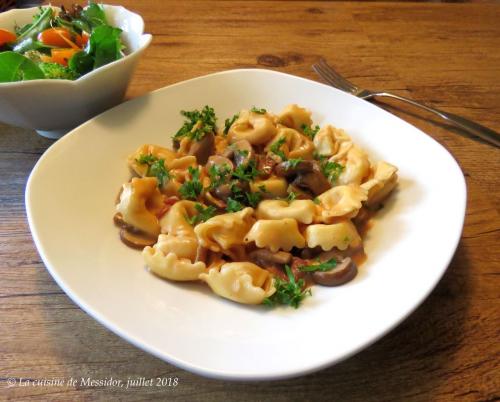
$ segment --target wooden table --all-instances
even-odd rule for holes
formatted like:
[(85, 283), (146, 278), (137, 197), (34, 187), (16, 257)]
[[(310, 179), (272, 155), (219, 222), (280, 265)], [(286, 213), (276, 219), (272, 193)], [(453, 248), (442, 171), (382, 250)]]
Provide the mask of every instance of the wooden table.
[[(430, 297), (398, 328), (366, 350), (333, 367), (302, 378), (266, 383), (232, 383), (205, 379), (172, 366), (136, 348), (105, 329), (71, 302), (48, 274), (34, 246), (26, 220), (23, 194), (26, 181), (35, 162), (52, 142), (29, 130), (0, 126), (0, 398), (62, 400), (160, 399), (217, 401), (224, 400), (340, 400), (344, 401), (439, 400), (491, 401), (500, 399), (499, 239), (500, 151), (451, 129), (404, 104), (394, 103), (390, 110), (434, 137), (454, 155), (464, 171), (468, 186), (468, 208), (462, 239), (449, 269)], [(500, 132), (500, 4), (375, 3), (303, 2), (290, 1), (214, 2), (139, 1), (119, 1), (143, 15), (154, 40), (138, 68), (127, 96), (134, 97), (178, 81), (221, 70), (245, 67), (269, 68), (317, 80), (310, 65), (323, 55), (343, 73), (361, 86), (390, 90), (467, 117)], [(19, 379), (66, 379), (73, 378), (105, 379), (178, 377), (178, 387), (139, 387), (131, 390), (109, 387), (53, 386), (19, 387)], [(8, 389), (8, 378), (15, 378), (16, 385)]]

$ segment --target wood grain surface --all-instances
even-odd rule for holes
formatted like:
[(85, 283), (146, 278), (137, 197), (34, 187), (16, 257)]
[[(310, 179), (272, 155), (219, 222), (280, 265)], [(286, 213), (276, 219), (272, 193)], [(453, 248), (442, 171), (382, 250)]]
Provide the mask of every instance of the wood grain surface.
[[(449, 269), (429, 298), (401, 325), (372, 346), (334, 367), (301, 378), (265, 383), (233, 383), (202, 378), (165, 363), (131, 345), (104, 328), (70, 301), (49, 275), (34, 246), (25, 216), (24, 193), (27, 178), (36, 161), (52, 142), (28, 130), (0, 125), (0, 399), (69, 401), (96, 400), (303, 401), (329, 400), (348, 401), (492, 401), (500, 399), (500, 279), (499, 220), (500, 151), (445, 125), (431, 117), (402, 103), (380, 104), (433, 137), (452, 153), (464, 171), (468, 187), (468, 208), (462, 239)], [(469, 118), (500, 131), (500, 4), (288, 2), (284, 1), (119, 1), (124, 5), (144, 16), (147, 30), (155, 36), (152, 44), (140, 64), (126, 96), (134, 97), (175, 82), (226, 69), (246, 67), (269, 68), (317, 80), (310, 67), (321, 55), (361, 86), (392, 91)], [(20, 380), (82, 379), (179, 378), (177, 387), (144, 386), (126, 390), (117, 387), (70, 385), (20, 386)], [(9, 379), (17, 383), (10, 387)]]

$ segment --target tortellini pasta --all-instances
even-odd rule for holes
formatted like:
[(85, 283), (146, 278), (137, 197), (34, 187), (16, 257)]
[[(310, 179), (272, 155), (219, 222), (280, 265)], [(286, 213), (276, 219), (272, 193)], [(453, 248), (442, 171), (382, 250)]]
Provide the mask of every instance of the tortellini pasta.
[(194, 230), (200, 244), (205, 247), (213, 251), (218, 252), (231, 249), (233, 247), (243, 245), (245, 236), (254, 222), (253, 213), (253, 208), (246, 208), (238, 212), (219, 215), (215, 216), (196, 226)]
[(191, 224), (187, 221), (186, 217), (191, 217), (197, 213), (194, 201), (184, 200), (175, 203), (164, 216), (160, 221), (161, 225), (161, 232), (182, 237), (195, 237), (194, 230)]
[(173, 252), (166, 254), (159, 248), (147, 246), (143, 249), (142, 254), (145, 261), (150, 270), (160, 277), (175, 281), (190, 281), (197, 280), (201, 274), (205, 271), (206, 266), (204, 262), (201, 261), (193, 263), (188, 259), (184, 258), (180, 258)]
[(303, 126), (309, 126), (312, 124), (311, 113), (310, 111), (295, 104), (291, 104), (286, 107), (280, 114), (278, 117), (278, 122), (281, 124), (296, 130), (303, 130)]
[(135, 152), (128, 157), (128, 165), (137, 175), (142, 177), (146, 176), (148, 169), (148, 164), (144, 163), (140, 163), (141, 156), (151, 156), (157, 159), (163, 159), (166, 164), (172, 161), (176, 158), (176, 153), (169, 149), (159, 146), (151, 144), (144, 144), (138, 148)]
[(265, 298), (270, 297), (276, 290), (273, 284), (273, 279), (271, 274), (266, 270), (250, 262), (234, 262), (232, 263), (227, 263), (221, 266), (220, 270), (215, 268), (210, 269), (208, 273), (202, 273), (199, 277), (209, 285), (213, 292), (223, 297), (240, 303), (249, 304), (261, 304)]
[(124, 222), (145, 233), (151, 236), (158, 236), (160, 232), (160, 226), (158, 218), (156, 214), (163, 208), (163, 197), (157, 187), (157, 179), (152, 177), (145, 177), (143, 178), (133, 178), (130, 182), (123, 185), (119, 203), (116, 207), (117, 212), (121, 213)]
[(281, 250), (289, 251), (294, 247), (303, 248), (305, 245), (305, 240), (298, 228), (297, 220), (290, 218), (284, 218), (286, 219), (272, 220), (259, 220), (252, 226), (245, 239), (246, 243), (255, 242), (256, 246), (260, 248), (267, 248), (274, 252)]
[(277, 131), (272, 119), (273, 118), (266, 113), (258, 113), (246, 110), (242, 110), (239, 115), (238, 119), (232, 124), (228, 132), (228, 137), (230, 142), (233, 143), (239, 140), (247, 140), (250, 144), (255, 145), (265, 144), (273, 138)]
[(358, 269), (355, 262), (364, 251), (360, 233), (366, 233), (367, 223), (379, 205), (397, 185), (397, 168), (386, 162), (372, 163), (366, 153), (341, 129), (326, 124), (321, 128), (312, 124), (311, 111), (291, 103), (279, 115), (255, 106), (226, 119), (223, 128), (218, 124), (214, 109), (207, 105), (202, 109), (182, 113), (186, 121), (173, 138), (174, 151), (157, 145), (145, 144), (127, 158), (133, 177), (124, 185), (116, 206), (114, 221), (120, 228), (120, 238), (126, 245), (141, 249), (144, 263), (156, 276), (173, 281), (196, 281), (206, 284), (215, 294), (238, 303), (275, 305), (288, 304), (297, 307), (308, 293), (307, 288), (313, 283), (325, 286), (337, 286), (354, 278)]
[(317, 153), (328, 157), (335, 156), (334, 160), (339, 160), (345, 157), (347, 153), (352, 146), (352, 142), (349, 136), (343, 131), (345, 130), (338, 129), (330, 125), (326, 125), (325, 127), (321, 128), (314, 138), (313, 142)]
[(319, 246), (325, 251), (330, 250), (335, 247), (341, 250), (346, 250), (349, 246), (356, 247), (361, 243), (361, 239), (353, 223), (349, 220), (345, 220), (338, 223), (326, 225), (324, 224), (316, 224), (310, 225), (306, 228), (305, 235), (308, 247), (313, 248)]
[(283, 150), (287, 158), (291, 159), (295, 159), (299, 158), (304, 159), (311, 159), (314, 151), (314, 145), (312, 141), (294, 129), (286, 127), (279, 127), (277, 135), (266, 147), (266, 151), (269, 151), (273, 144), (282, 139), (284, 142), (281, 149)]
[(387, 197), (397, 184), (397, 168), (394, 166), (386, 162), (380, 161), (375, 165), (373, 178), (362, 184), (361, 187), (368, 191), (368, 196), (367, 205), (371, 206), (381, 202), (381, 201)]
[(309, 200), (295, 200), (289, 203), (283, 200), (263, 200), (258, 207), (256, 213), (258, 219), (278, 219), (291, 218), (296, 220), (298, 223), (309, 224), (313, 221), (316, 211), (316, 207), (313, 201)]
[(319, 201), (320, 218), (325, 222), (329, 222), (335, 218), (350, 218), (354, 217), (362, 206), (362, 202), (367, 201), (367, 190), (357, 185), (352, 184), (350, 185), (343, 185), (334, 187), (317, 197)]

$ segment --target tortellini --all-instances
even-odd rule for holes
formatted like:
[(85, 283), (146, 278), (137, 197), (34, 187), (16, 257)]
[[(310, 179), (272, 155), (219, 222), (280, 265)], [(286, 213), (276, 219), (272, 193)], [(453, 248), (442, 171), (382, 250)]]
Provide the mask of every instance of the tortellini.
[(269, 151), (272, 145), (284, 137), (284, 142), (281, 148), (288, 159), (295, 159), (299, 158), (304, 159), (311, 159), (314, 151), (314, 146), (313, 142), (298, 131), (292, 128), (284, 127), (279, 127), (276, 137), (267, 145), (265, 150)]
[(298, 222), (305, 224), (309, 224), (313, 221), (316, 211), (316, 206), (312, 200), (295, 200), (289, 203), (283, 200), (266, 200), (261, 201), (256, 211), (257, 219), (279, 219), (290, 218), (294, 219)]
[(317, 153), (329, 157), (335, 155), (335, 160), (339, 160), (345, 157), (348, 151), (352, 146), (352, 142), (349, 136), (342, 129), (338, 129), (330, 125), (326, 125), (325, 127), (321, 128), (314, 138), (313, 142)]
[(361, 187), (368, 191), (368, 199), (366, 203), (369, 207), (381, 202), (385, 198), (387, 197), (397, 184), (397, 168), (394, 166), (386, 162), (380, 161), (375, 165), (373, 178), (362, 184)]
[(286, 107), (285, 108), (278, 117), (278, 122), (283, 125), (301, 131), (304, 126), (309, 126), (312, 124), (311, 113), (310, 111), (295, 104), (291, 104)]
[(196, 214), (195, 202), (187, 200), (183, 200), (175, 203), (164, 216), (160, 221), (161, 225), (161, 232), (182, 237), (190, 236), (191, 237), (195, 237), (194, 230), (191, 224), (187, 221), (186, 217), (190, 217)]
[(190, 281), (197, 280), (201, 274), (205, 271), (206, 267), (205, 263), (201, 261), (193, 263), (188, 259), (184, 258), (180, 258), (173, 252), (166, 254), (159, 248), (147, 246), (143, 250), (142, 255), (147, 265), (153, 273), (161, 277), (175, 281)]
[(160, 232), (160, 226), (158, 218), (156, 214), (160, 212), (164, 205), (162, 195), (158, 189), (157, 184), (157, 179), (152, 177), (146, 177), (142, 178), (134, 178), (128, 183), (124, 184), (120, 197), (120, 200), (116, 207), (117, 212), (121, 213), (124, 222), (145, 233), (150, 236), (158, 236)]
[(195, 236), (180, 236), (172, 234), (160, 234), (157, 242), (154, 247), (162, 251), (165, 255), (169, 253), (175, 253), (178, 258), (185, 258), (195, 262), (198, 248), (198, 242)]
[(266, 270), (250, 262), (235, 262), (231, 263), (227, 263), (221, 266), (220, 270), (215, 268), (210, 269), (208, 273), (203, 273), (198, 276), (208, 284), (212, 291), (220, 296), (240, 303), (249, 304), (261, 304), (265, 298), (270, 297), (276, 290), (273, 283), (272, 275)]
[(338, 223), (328, 225), (322, 224), (316, 224), (310, 225), (306, 228), (305, 235), (308, 247), (313, 248), (319, 246), (325, 251), (330, 250), (335, 247), (341, 250), (346, 250), (349, 246), (354, 247), (360, 245), (361, 239), (353, 223), (349, 220), (345, 220)]
[(274, 252), (281, 250), (289, 251), (294, 247), (303, 248), (305, 245), (305, 240), (299, 230), (298, 225), (296, 220), (291, 218), (284, 218), (286, 219), (272, 220), (258, 220), (252, 227), (245, 239), (245, 243), (255, 242), (256, 246), (260, 248), (267, 248)]
[(246, 140), (253, 145), (258, 145), (267, 143), (274, 137), (277, 131), (272, 118), (268, 113), (258, 113), (246, 110), (242, 110), (237, 119), (231, 126), (228, 132), (228, 137), (231, 144), (239, 140)]
[(250, 183), (250, 188), (252, 192), (260, 192), (263, 188), (265, 191), (264, 195), (277, 198), (283, 198), (287, 196), (288, 183), (285, 178), (281, 177), (273, 177), (263, 180), (256, 180)]
[(339, 162), (344, 165), (344, 170), (340, 175), (338, 179), (338, 184), (360, 184), (366, 176), (367, 177), (370, 171), (370, 163), (368, 157), (365, 152), (356, 146), (352, 146), (347, 152), (345, 159)]
[(151, 144), (144, 144), (138, 148), (135, 152), (128, 157), (128, 165), (137, 175), (142, 177), (146, 176), (148, 169), (148, 164), (139, 162), (141, 156), (152, 156), (158, 159), (163, 159), (166, 164), (172, 161), (176, 158), (176, 153), (169, 149), (159, 146)]
[(218, 252), (228, 250), (235, 246), (239, 246), (243, 245), (245, 236), (254, 222), (252, 208), (244, 208), (243, 210), (233, 213), (228, 213), (215, 216), (209, 219), (205, 222), (197, 225), (194, 230), (200, 244), (205, 247), (213, 251)]
[(320, 215), (321, 220), (328, 223), (332, 221), (333, 218), (340, 218), (338, 217), (350, 218), (354, 217), (362, 206), (362, 202), (367, 200), (367, 190), (357, 185), (350, 184), (334, 187), (322, 194), (318, 196)]
[[(321, 128), (313, 124), (311, 111), (291, 103), (278, 116), (257, 106), (243, 110), (221, 126), (213, 108), (206, 106), (202, 109), (182, 113), (185, 121), (173, 139), (175, 151), (152, 144), (141, 145), (127, 160), (133, 177), (124, 185), (118, 201), (114, 221), (120, 228), (120, 239), (131, 247), (142, 249), (143, 261), (152, 273), (171, 281), (196, 281), (205, 283), (216, 295), (243, 304), (289, 304), (295, 307), (308, 294), (307, 289), (312, 283), (334, 287), (352, 279), (357, 274), (356, 256), (363, 252), (361, 233), (365, 233), (370, 219), (376, 208), (396, 186), (398, 178), (396, 167), (386, 162), (372, 163), (365, 152), (341, 129), (326, 124)], [(329, 272), (332, 257), (339, 263), (337, 270)]]

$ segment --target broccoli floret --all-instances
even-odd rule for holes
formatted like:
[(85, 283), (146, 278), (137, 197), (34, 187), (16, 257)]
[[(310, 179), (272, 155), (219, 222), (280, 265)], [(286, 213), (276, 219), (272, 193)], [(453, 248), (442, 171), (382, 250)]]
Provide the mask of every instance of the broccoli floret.
[(77, 73), (69, 68), (57, 63), (49, 63), (43, 62), (38, 64), (38, 66), (42, 71), (47, 79), (61, 79), (74, 80), (78, 78), (79, 76)]
[(25, 52), (24, 51), (23, 55), (28, 58), (32, 61), (36, 63), (40, 63), (42, 59), (43, 54), (40, 52), (36, 50), (30, 50)]

